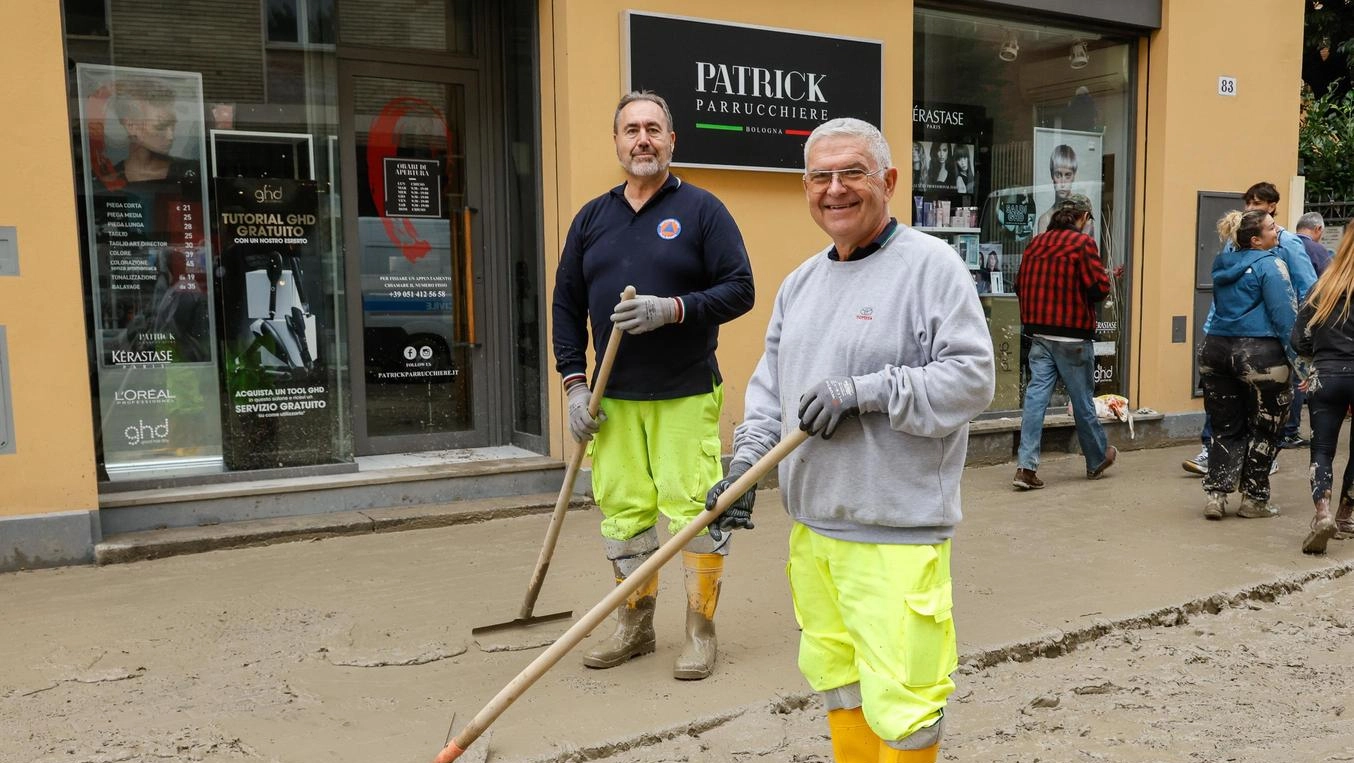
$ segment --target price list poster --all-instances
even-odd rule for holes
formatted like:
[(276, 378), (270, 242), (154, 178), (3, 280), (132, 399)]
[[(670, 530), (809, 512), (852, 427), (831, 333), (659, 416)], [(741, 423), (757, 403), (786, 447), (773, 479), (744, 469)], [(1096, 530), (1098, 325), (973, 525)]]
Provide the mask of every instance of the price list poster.
[(77, 66), (85, 211), (93, 301), (101, 426), (106, 468), (111, 479), (179, 473), (211, 472), (221, 470), (220, 406), (208, 222), (202, 87), (198, 73), (84, 64)]

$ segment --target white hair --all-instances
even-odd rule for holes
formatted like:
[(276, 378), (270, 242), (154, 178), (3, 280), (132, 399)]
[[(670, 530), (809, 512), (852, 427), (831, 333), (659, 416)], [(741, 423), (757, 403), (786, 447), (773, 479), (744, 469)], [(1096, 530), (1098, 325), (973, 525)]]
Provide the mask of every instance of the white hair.
[(807, 170), (810, 150), (819, 139), (827, 137), (847, 137), (857, 139), (865, 143), (865, 148), (877, 165), (876, 171), (893, 167), (889, 145), (882, 134), (876, 127), (862, 120), (847, 117), (833, 119), (818, 126), (813, 131), (806, 141), (804, 149), (804, 161)]

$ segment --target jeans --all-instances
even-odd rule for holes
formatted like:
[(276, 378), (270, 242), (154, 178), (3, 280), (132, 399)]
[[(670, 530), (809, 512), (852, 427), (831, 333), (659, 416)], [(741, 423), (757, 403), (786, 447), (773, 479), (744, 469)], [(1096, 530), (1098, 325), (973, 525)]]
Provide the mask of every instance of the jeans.
[(1030, 380), (1026, 389), (1022, 412), (1021, 437), (1017, 455), (1018, 468), (1037, 471), (1045, 413), (1056, 381), (1061, 378), (1067, 390), (1073, 413), (1077, 438), (1089, 472), (1099, 467), (1105, 460), (1108, 447), (1107, 438), (1096, 414), (1093, 398), (1095, 365), (1093, 343), (1089, 340), (1062, 342), (1033, 336), (1029, 356)]
[(1198, 361), (1206, 408), (1214, 430), (1209, 452), (1208, 471), (1202, 485), (1206, 492), (1230, 493), (1237, 490), (1257, 501), (1267, 501), (1270, 496), (1269, 471), (1278, 450), (1279, 432), (1288, 413), (1292, 397), (1289, 366), (1282, 345), (1275, 338), (1237, 337), (1207, 335), (1199, 350)]
[[(1354, 376), (1334, 375), (1320, 375), (1317, 389), (1308, 394), (1312, 432), (1310, 460), (1312, 465), (1311, 476), (1311, 492), (1314, 503), (1332, 498), (1333, 469), (1339, 435), (1347, 412), (1354, 399)], [(1340, 498), (1341, 502), (1351, 500), (1351, 489), (1354, 485), (1354, 430), (1351, 430), (1351, 453), (1343, 474)]]

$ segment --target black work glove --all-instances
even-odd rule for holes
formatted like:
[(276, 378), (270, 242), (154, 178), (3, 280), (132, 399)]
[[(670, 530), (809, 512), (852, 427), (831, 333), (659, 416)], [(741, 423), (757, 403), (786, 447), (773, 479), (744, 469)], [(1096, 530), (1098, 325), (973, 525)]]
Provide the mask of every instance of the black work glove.
[[(723, 540), (723, 532), (737, 528), (754, 529), (751, 516), (755, 500), (755, 484), (736, 500), (716, 519), (708, 525), (709, 534), (717, 544)], [(719, 498), (737, 479), (747, 471), (748, 466), (741, 462), (731, 462), (727, 476), (709, 489), (706, 497), (705, 510), (713, 511)]]
[(799, 409), (799, 428), (812, 436), (821, 433), (824, 440), (831, 438), (840, 424), (846, 419), (858, 416), (860, 412), (854, 383), (851, 377), (829, 377), (816, 385), (801, 397)]

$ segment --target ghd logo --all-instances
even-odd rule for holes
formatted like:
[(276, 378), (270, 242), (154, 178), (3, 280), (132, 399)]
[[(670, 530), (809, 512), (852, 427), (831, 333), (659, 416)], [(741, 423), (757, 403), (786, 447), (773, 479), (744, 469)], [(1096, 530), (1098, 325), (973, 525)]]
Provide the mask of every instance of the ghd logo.
[(262, 203), (280, 203), (282, 200), (282, 190), (281, 186), (271, 186), (265, 183), (262, 187), (254, 192), (254, 197), (257, 202)]
[(124, 431), (124, 435), (129, 445), (134, 446), (156, 442), (164, 442), (168, 440), (170, 428), (168, 418), (165, 418), (161, 424), (156, 425), (148, 424), (143, 420), (139, 420), (137, 425), (129, 425)]

